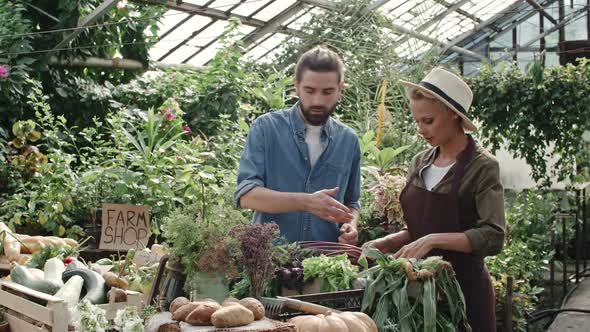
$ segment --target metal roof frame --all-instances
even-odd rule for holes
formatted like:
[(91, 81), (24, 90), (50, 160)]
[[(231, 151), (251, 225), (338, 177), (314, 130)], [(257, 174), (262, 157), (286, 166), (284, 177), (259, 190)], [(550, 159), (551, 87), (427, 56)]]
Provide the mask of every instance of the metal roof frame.
[[(394, 31), (403, 36), (397, 42), (398, 46), (413, 38), (438, 47), (445, 56), (443, 62), (455, 61), (461, 54), (481, 61), (486, 57), (478, 52), (484, 47), (537, 13), (541, 14), (550, 21), (555, 19), (544, 8), (558, 0), (516, 0), (502, 8), (497, 8), (498, 12), (489, 17), (479, 16), (481, 11), (502, 2), (479, 3), (469, 0), (428, 0), (447, 8), (433, 15), (427, 22), (413, 28), (400, 24), (393, 24)], [(313, 8), (320, 8), (326, 10), (334, 10), (338, 3), (333, 0), (295, 0), (292, 5), (283, 9), (268, 20), (256, 19), (256, 15), (279, 0), (271, 0), (263, 4), (247, 16), (231, 12), (241, 5), (253, 0), (238, 0), (226, 10), (222, 10), (208, 7), (213, 1), (209, 1), (203, 6), (177, 0), (131, 0), (138, 3), (163, 5), (168, 8), (190, 14), (160, 35), (159, 40), (172, 34), (193, 17), (198, 15), (211, 18), (213, 22), (234, 17), (240, 20), (243, 24), (255, 28), (241, 39), (246, 52), (252, 51), (277, 33), (293, 36), (301, 36), (302, 32), (289, 26), (298, 19), (291, 19), (296, 16), (300, 17)], [(437, 31), (436, 35), (422, 33), (443, 22), (451, 14), (457, 14), (467, 18), (475, 24), (472, 29), (466, 30), (468, 26), (464, 24), (452, 26), (447, 23), (446, 30)], [(382, 10), (391, 13), (407, 2), (396, 2), (391, 10), (384, 9), (393, 0), (374, 0), (368, 10)], [(158, 60), (162, 61), (205, 30), (201, 28), (195, 31), (189, 36), (160, 56)], [(219, 40), (215, 38), (181, 62), (186, 63)], [(263, 58), (274, 51), (278, 46), (268, 45), (269, 49), (258, 59)], [(439, 35), (444, 36), (443, 40), (435, 37)], [(470, 3), (474, 4), (470, 7), (462, 8)], [(416, 6), (424, 4), (416, 1)], [(456, 15), (452, 18), (456, 20)]]

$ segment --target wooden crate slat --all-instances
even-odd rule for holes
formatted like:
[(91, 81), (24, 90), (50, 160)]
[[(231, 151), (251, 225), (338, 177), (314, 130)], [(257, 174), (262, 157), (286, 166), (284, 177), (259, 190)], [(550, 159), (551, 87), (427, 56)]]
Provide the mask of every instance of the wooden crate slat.
[(21, 297), (0, 289), (0, 305), (1, 305), (15, 311), (48, 325), (53, 326), (53, 311), (45, 307)]
[(24, 294), (32, 296), (45, 301), (57, 303), (55, 302), (63, 302), (64, 300), (58, 297), (53, 296), (48, 294), (37, 291), (21, 285), (17, 284), (13, 282), (2, 282), (1, 286), (3, 289), (6, 287)]
[(51, 308), (53, 312), (53, 319), (52, 330), (53, 332), (64, 331), (68, 331), (68, 325), (70, 321), (70, 316), (67, 303), (64, 301), (60, 302), (51, 304)]
[[(50, 332), (44, 327), (39, 327), (29, 323), (19, 318), (8, 313), (5, 313), (6, 321), (9, 323), (11, 331), (16, 332)], [(67, 329), (62, 331), (54, 330), (56, 332), (67, 332)]]

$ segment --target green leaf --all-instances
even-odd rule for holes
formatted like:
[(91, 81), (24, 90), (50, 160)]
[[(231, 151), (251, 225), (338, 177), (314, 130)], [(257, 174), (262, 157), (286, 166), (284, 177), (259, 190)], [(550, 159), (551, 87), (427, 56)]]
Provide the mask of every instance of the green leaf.
[(241, 130), (245, 132), (249, 132), (250, 126), (241, 118), (238, 119), (238, 124)]
[(365, 144), (369, 143), (371, 141), (375, 138), (375, 134), (374, 134), (373, 130), (368, 130), (362, 137), (362, 142)]

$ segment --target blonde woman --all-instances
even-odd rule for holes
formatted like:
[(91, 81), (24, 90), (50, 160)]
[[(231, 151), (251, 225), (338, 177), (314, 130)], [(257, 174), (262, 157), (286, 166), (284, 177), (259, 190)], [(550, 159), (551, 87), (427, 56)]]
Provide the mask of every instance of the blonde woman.
[(394, 252), (396, 257), (401, 257), (421, 259), (430, 256), (442, 256), (452, 264), (465, 297), (468, 320), (474, 331), (496, 331), (495, 307), (495, 297), (489, 274), (484, 262), (484, 257), (498, 254), (503, 246), (505, 230), (503, 187), (500, 182), (498, 162), (467, 133), (478, 130), (467, 115), (473, 96), (471, 90), (461, 78), (443, 69), (435, 68), (418, 84), (402, 81), (409, 99), (412, 115), (417, 125), (419, 133), (432, 147), (416, 155), (413, 159), (408, 176), (408, 183), (399, 196), (407, 228), (401, 231), (370, 242), (364, 245), (372, 245), (384, 252)]

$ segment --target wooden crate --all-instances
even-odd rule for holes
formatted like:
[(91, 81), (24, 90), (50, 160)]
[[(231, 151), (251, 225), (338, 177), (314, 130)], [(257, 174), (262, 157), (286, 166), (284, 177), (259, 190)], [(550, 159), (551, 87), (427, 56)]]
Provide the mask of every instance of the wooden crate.
[[(13, 332), (67, 332), (70, 319), (66, 303), (60, 298), (36, 291), (18, 284), (10, 282), (2, 282), (0, 285), (0, 306), (7, 309), (6, 317)], [(106, 318), (110, 320), (114, 319), (117, 311), (129, 305), (137, 306), (139, 310), (141, 307), (140, 293), (132, 291), (127, 291), (128, 297), (127, 302), (123, 302), (112, 304), (104, 304), (98, 306), (106, 311)]]

